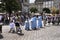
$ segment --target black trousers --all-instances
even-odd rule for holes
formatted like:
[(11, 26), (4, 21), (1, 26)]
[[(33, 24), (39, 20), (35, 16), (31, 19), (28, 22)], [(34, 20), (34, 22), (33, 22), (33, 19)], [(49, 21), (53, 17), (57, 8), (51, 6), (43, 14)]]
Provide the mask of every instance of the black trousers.
[(2, 25), (0, 25), (0, 33), (2, 33)]

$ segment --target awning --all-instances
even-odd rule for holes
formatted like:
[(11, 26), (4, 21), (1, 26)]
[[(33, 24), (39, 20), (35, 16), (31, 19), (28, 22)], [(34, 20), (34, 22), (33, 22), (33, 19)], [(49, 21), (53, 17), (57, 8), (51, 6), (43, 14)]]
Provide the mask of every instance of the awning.
[(7, 13), (1, 13), (0, 12), (0, 16), (2, 14), (2, 15)]
[(34, 15), (41, 15), (39, 13), (35, 13)]

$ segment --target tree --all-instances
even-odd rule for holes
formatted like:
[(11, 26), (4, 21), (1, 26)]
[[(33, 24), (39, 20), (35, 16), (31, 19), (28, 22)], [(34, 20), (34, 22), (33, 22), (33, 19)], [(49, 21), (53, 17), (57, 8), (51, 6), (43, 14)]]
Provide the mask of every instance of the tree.
[(51, 13), (50, 9), (48, 8), (43, 8), (43, 11), (46, 13)]
[(4, 5), (1, 1), (0, 6), (0, 13), (4, 12), (5, 10)]
[(56, 10), (56, 14), (59, 14), (59, 10)]
[(30, 10), (32, 14), (33, 11), (35, 14), (38, 10), (34, 7), (33, 6)]
[(21, 8), (18, 2), (16, 1), (18, 0), (2, 0), (3, 5), (4, 3), (5, 8), (3, 9), (7, 10), (5, 11), (9, 13), (9, 20), (12, 12), (12, 11), (16, 12), (20, 10)]
[(52, 15), (55, 15), (56, 13), (57, 8), (56, 7), (52, 7), (51, 9), (52, 13)]

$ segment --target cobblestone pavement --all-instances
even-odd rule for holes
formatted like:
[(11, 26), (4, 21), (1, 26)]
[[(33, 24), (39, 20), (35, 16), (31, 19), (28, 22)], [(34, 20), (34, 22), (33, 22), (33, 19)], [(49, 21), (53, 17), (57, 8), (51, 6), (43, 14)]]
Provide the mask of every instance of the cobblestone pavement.
[[(16, 33), (12, 34), (14, 33), (8, 33), (9, 29), (9, 26), (3, 26), (3, 33), (2, 34), (4, 38), (2, 39), (0, 39), (1, 40), (60, 40), (60, 26), (54, 26), (50, 25), (49, 27), (41, 28), (39, 29), (41, 30), (37, 30), (27, 31), (23, 29), (24, 36), (23, 34), (23, 36), (15, 34)], [(24, 27), (23, 26), (23, 28), (24, 28)]]

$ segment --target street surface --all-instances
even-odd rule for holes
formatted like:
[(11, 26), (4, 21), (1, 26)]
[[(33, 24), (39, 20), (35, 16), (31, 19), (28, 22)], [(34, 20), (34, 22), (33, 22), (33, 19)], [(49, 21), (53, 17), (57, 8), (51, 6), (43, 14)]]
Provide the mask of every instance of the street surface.
[(22, 27), (23, 30), (22, 30), (24, 34), (23, 36), (19, 35), (18, 36), (15, 32), (14, 34), (12, 33), (8, 33), (9, 29), (10, 29), (9, 26), (3, 26), (2, 30), (3, 30), (2, 36), (4, 37), (1, 39), (0, 40), (60, 40), (60, 26), (53, 25), (55, 26), (51, 25), (49, 26), (47, 26), (43, 28), (40, 28), (40, 30), (36, 30), (28, 31), (25, 30), (24, 31), (24, 27)]

